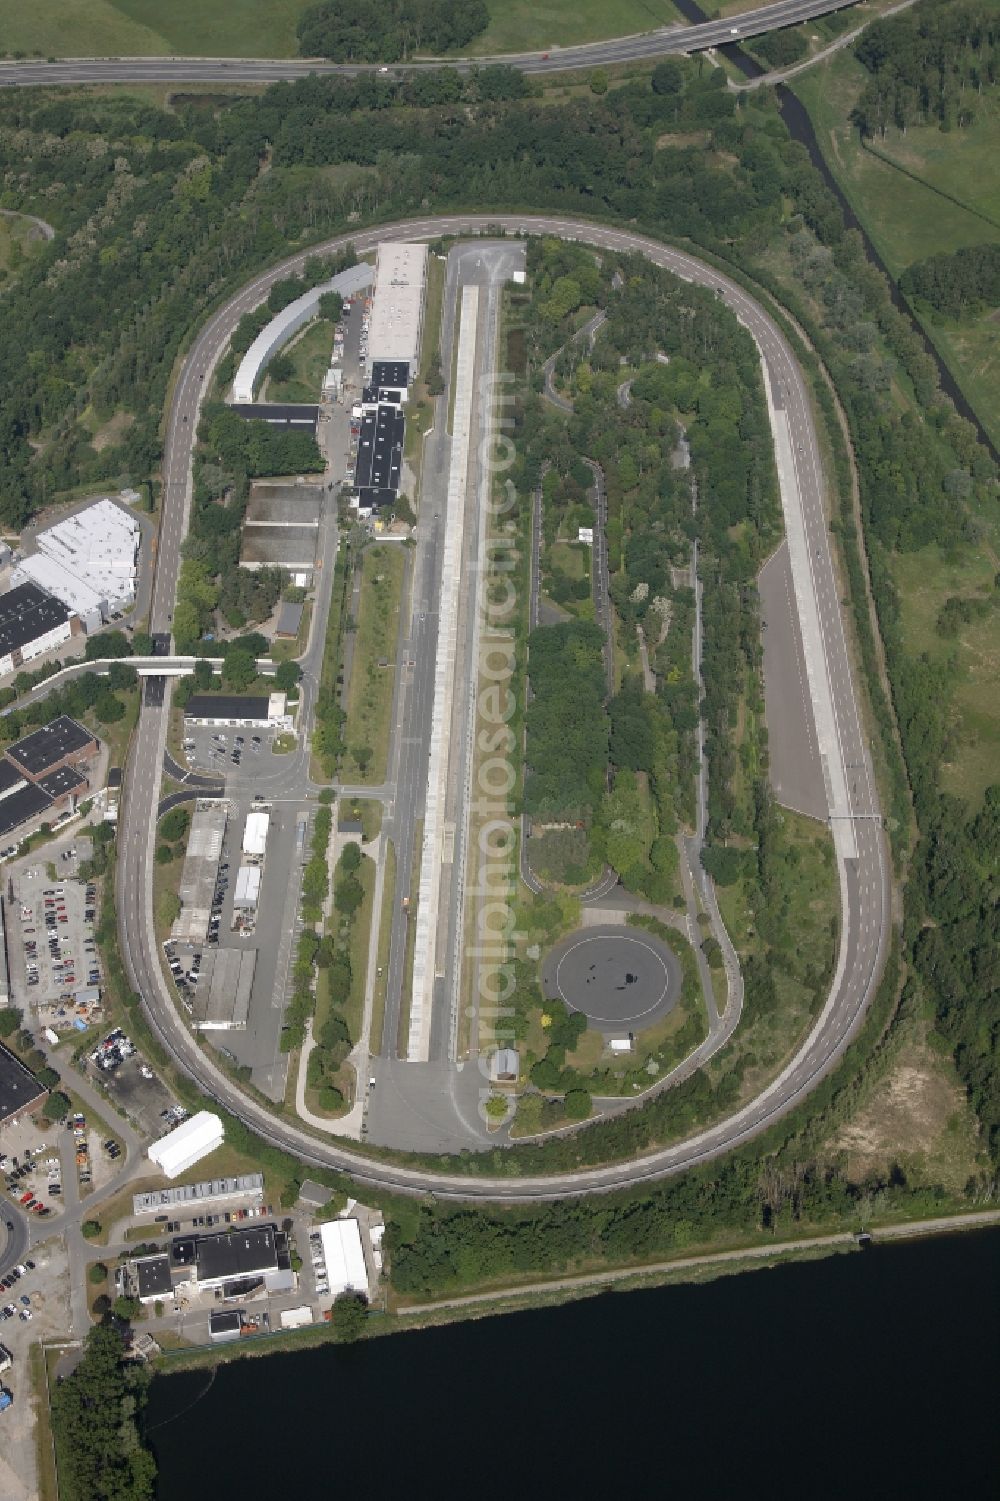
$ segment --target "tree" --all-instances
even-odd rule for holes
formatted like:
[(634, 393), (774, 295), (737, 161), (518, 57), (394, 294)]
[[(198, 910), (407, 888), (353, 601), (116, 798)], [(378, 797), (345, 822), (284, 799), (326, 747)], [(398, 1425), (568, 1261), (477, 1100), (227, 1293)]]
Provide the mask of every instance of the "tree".
[(326, 1084), (319, 1091), (318, 1097), (320, 1108), (325, 1111), (332, 1113), (340, 1109), (344, 1103), (344, 1096), (341, 1090), (334, 1085)]
[(49, 1090), (53, 1089), (60, 1081), (60, 1076), (57, 1070), (48, 1065), (45, 1065), (38, 1069), (36, 1077), (39, 1083)]
[(67, 1096), (59, 1090), (50, 1094), (45, 1106), (45, 1113), (50, 1121), (57, 1122), (65, 1119), (70, 1109), (70, 1102)]
[(213, 676), (212, 664), (206, 658), (199, 658), (195, 663), (193, 674), (193, 682), (199, 692), (204, 692), (210, 690), (212, 686)]
[(161, 865), (165, 865), (171, 862), (175, 857), (175, 851), (171, 845), (163, 843), (159, 843), (156, 848), (155, 855), (156, 862)]
[(661, 62), (654, 68), (651, 79), (653, 91), (662, 96), (675, 96), (680, 94), (684, 87), (684, 68), (679, 60), (670, 58)]
[(564, 1099), (564, 1106), (567, 1118), (571, 1120), (584, 1120), (590, 1116), (592, 1108), (592, 1099), (589, 1091), (583, 1088), (576, 1088), (569, 1090)]
[(295, 661), (285, 661), (280, 664), (276, 670), (274, 678), (275, 685), (278, 690), (287, 693), (294, 689), (301, 678), (301, 669)]
[(343, 300), (341, 294), (335, 291), (328, 291), (321, 294), (318, 306), (321, 317), (335, 324), (340, 321), (343, 309)]
[(108, 1272), (107, 1266), (102, 1262), (96, 1262), (89, 1267), (88, 1274), (88, 1280), (95, 1285), (99, 1285), (107, 1280)]
[(363, 1336), (367, 1319), (368, 1309), (367, 1299), (360, 1294), (353, 1292), (344, 1292), (334, 1300), (331, 1310), (331, 1325), (336, 1341), (344, 1343), (354, 1342)]
[(0, 1009), (0, 1037), (5, 1038), (12, 1036), (17, 1031), (21, 1024), (22, 1014), (19, 1009), (12, 1007)]
[(81, 1226), (81, 1232), (87, 1239), (95, 1239), (101, 1232), (101, 1225), (99, 1221), (94, 1219), (86, 1219)]
[(175, 842), (183, 838), (187, 833), (190, 823), (190, 812), (182, 806), (175, 806), (160, 820), (160, 833), (163, 839), (171, 842)]
[(109, 689), (101, 692), (96, 701), (94, 708), (95, 713), (99, 721), (106, 725), (118, 722), (125, 716), (126, 707), (123, 701)]
[(124, 658), (133, 654), (133, 645), (122, 630), (115, 629), (88, 636), (85, 643), (85, 660), (92, 660), (106, 658)]
[(227, 652), (222, 669), (222, 679), (225, 686), (235, 692), (245, 692), (257, 678), (257, 670), (254, 658), (247, 652), (240, 650)]
[(288, 354), (280, 352), (273, 355), (267, 365), (267, 373), (268, 379), (276, 384), (283, 384), (290, 381), (294, 377), (295, 367), (292, 357)]
[(134, 631), (132, 638), (132, 646), (133, 652), (136, 656), (145, 657), (152, 655), (154, 645), (152, 636), (146, 631)]
[(607, 71), (602, 68), (597, 68), (592, 71), (589, 77), (589, 86), (592, 93), (599, 96), (607, 93), (609, 82)]

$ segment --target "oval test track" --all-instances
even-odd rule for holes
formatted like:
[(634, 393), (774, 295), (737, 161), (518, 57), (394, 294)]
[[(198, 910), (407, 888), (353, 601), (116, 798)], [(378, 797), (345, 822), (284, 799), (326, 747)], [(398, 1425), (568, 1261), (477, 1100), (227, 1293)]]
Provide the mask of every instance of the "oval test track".
[[(857, 844), (857, 858), (839, 861), (841, 917), (837, 966), (830, 992), (810, 1032), (786, 1067), (753, 1101), (683, 1142), (600, 1167), (537, 1176), (477, 1176), (403, 1165), (318, 1139), (258, 1105), (216, 1068), (187, 1030), (167, 990), (159, 962), (152, 912), (156, 800), (168, 717), (159, 679), (150, 681), (128, 758), (119, 835), (117, 901), (123, 960), (157, 1038), (176, 1062), (211, 1097), (265, 1139), (307, 1163), (344, 1171), (362, 1183), (442, 1198), (522, 1202), (604, 1192), (666, 1176), (721, 1155), (759, 1134), (804, 1098), (836, 1066), (862, 1021), (884, 962), (890, 924), (888, 864), (867, 744), (856, 704), (825, 515), (819, 451), (805, 379), (790, 347), (774, 320), (743, 288), (694, 256), (629, 231), (553, 215), (484, 215), (430, 216), (359, 231), (313, 245), (252, 279), (208, 319), (179, 368), (167, 421), (163, 465), (163, 505), (150, 631), (169, 631), (191, 492), (192, 452), (202, 391), (241, 316), (264, 298), (273, 282), (300, 268), (308, 256), (333, 252), (351, 242), (362, 253), (382, 240), (498, 232), (556, 235), (613, 252), (641, 254), (653, 263), (721, 294), (756, 341), (771, 390), (779, 389), (789, 433), (801, 520), (808, 543), (810, 581), (821, 626), (840, 749), (854, 776), (851, 818)], [(308, 723), (312, 695), (303, 693), (302, 715)]]

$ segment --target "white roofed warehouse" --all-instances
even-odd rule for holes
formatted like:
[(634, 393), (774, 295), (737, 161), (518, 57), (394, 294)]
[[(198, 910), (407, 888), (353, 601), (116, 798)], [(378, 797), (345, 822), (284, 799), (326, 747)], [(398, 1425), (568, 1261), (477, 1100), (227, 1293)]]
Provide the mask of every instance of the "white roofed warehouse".
[(325, 1222), (319, 1228), (330, 1293), (334, 1298), (345, 1292), (359, 1293), (367, 1298), (369, 1294), (369, 1283), (359, 1223), (353, 1217)]
[(422, 329), (427, 253), (427, 245), (386, 241), (378, 249), (368, 343), (372, 364), (387, 362), (407, 363), (413, 369), (417, 361)]
[(166, 1136), (155, 1141), (148, 1147), (148, 1156), (168, 1178), (175, 1178), (220, 1146), (225, 1138), (221, 1119), (211, 1112), (200, 1111)]

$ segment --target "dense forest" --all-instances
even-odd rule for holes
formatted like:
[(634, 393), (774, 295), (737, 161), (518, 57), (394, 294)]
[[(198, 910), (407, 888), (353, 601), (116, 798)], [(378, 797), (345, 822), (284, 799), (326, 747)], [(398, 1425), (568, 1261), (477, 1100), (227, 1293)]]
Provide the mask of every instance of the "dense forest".
[(1000, 304), (1000, 244), (986, 244), (977, 246), (964, 247), (950, 253), (941, 253), (910, 265), (900, 278), (900, 287), (908, 298), (929, 308), (932, 312), (953, 318), (971, 317)]
[(943, 129), (969, 125), (975, 117), (977, 97), (985, 87), (996, 84), (1000, 70), (1000, 17), (994, 7), (979, 0), (926, 0), (923, 4), (896, 16), (880, 20), (865, 29), (855, 47), (855, 54), (871, 76), (855, 108), (853, 119), (866, 136), (884, 135), (890, 126), (903, 130), (916, 123), (938, 122)]
[[(953, 1052), (994, 1156), (1000, 1152), (999, 1004), (996, 977), (996, 794), (965, 803), (941, 795), (941, 767), (952, 748), (956, 670), (909, 649), (891, 559), (933, 544), (960, 557), (980, 544), (997, 502), (994, 462), (937, 389), (935, 367), (801, 147), (790, 141), (770, 95), (736, 97), (705, 59), (667, 63), (602, 95), (538, 98), (533, 85), (511, 70), (488, 67), (461, 78), (440, 70), (405, 78), (310, 78), (247, 98), (178, 97), (167, 110), (128, 95), (83, 95), (7, 90), (0, 99), (0, 205), (40, 214), (58, 233), (6, 282), (0, 298), (0, 519), (9, 529), (72, 488), (155, 480), (161, 450), (160, 423), (171, 372), (185, 338), (216, 301), (264, 265), (354, 224), (437, 209), (554, 210), (608, 219), (689, 243), (767, 288), (794, 311), (831, 373), (850, 431), (887, 679), (864, 604), (864, 575), (850, 498), (851, 473), (824, 387), (840, 508), (836, 518), (877, 737), (890, 835), (906, 881), (902, 953)], [(888, 110), (904, 80), (946, 124), (988, 84), (994, 23), (975, 6), (931, 4), (869, 29), (864, 65), (895, 83), (883, 91)], [(580, 399), (569, 431), (573, 445), (606, 464), (612, 508), (627, 497), (613, 455), (597, 451), (607, 407)], [(719, 539), (712, 563), (726, 587), (713, 593), (734, 603), (753, 556), (738, 526)], [(756, 422), (754, 411), (712, 410), (708, 390), (704, 437), (688, 429), (699, 487), (718, 483), (710, 458), (718, 424)], [(197, 509), (207, 515), (241, 505), (242, 476), (212, 462), (206, 452)], [(213, 573), (212, 540), (199, 525), (189, 546), (194, 600), (228, 576)], [(636, 401), (657, 407), (656, 371), (641, 371)], [(631, 542), (631, 567), (656, 571), (642, 536)], [(912, 53), (883, 28), (899, 26), (919, 40)], [(716, 829), (748, 805), (712, 808)], [(732, 627), (706, 619), (720, 645)], [(238, 526), (233, 514), (221, 523), (228, 539)]]
[(463, 47), (486, 29), (490, 18), (485, 0), (383, 0), (377, 5), (361, 0), (325, 0), (303, 12), (297, 27), (300, 54), (307, 57), (324, 57), (340, 62), (371, 62), (392, 63), (418, 53), (438, 55)]
[(123, 1334), (111, 1323), (94, 1327), (87, 1336), (83, 1355), (71, 1374), (55, 1383), (51, 1395), (52, 1424), (58, 1461), (59, 1493), (64, 1501), (144, 1501), (154, 1495), (156, 1468), (151, 1452), (142, 1445), (139, 1422), (150, 1374), (142, 1364), (126, 1362)]

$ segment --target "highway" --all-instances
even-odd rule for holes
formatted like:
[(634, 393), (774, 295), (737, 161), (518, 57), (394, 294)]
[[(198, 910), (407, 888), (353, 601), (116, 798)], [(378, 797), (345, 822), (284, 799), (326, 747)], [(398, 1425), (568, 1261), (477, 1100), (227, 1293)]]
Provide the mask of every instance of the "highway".
[[(696, 25), (680, 25), (578, 46), (466, 59), (429, 59), (388, 68), (390, 74), (422, 68), (453, 67), (462, 72), (489, 65), (508, 65), (530, 74), (548, 74), (648, 60), (660, 56), (702, 51), (803, 21), (852, 5), (856, 0), (778, 0), (771, 4), (737, 15)], [(321, 73), (351, 77), (378, 70), (375, 64), (334, 64), (321, 60), (164, 57), (66, 59), (53, 62), (28, 61), (0, 63), (0, 86), (56, 86), (117, 83), (216, 83), (265, 85)]]
[(603, 1191), (667, 1175), (722, 1154), (759, 1133), (806, 1096), (835, 1065), (858, 1028), (881, 972), (890, 926), (888, 863), (867, 744), (856, 704), (823, 503), (820, 457), (804, 378), (778, 325), (740, 286), (693, 257), (631, 232), (558, 217), (471, 215), (411, 220), (347, 235), (307, 250), (255, 278), (210, 318), (195, 340), (175, 383), (166, 430), (163, 515), (151, 630), (168, 631), (183, 535), (190, 499), (191, 446), (205, 374), (218, 361), (241, 315), (265, 297), (272, 282), (299, 268), (307, 255), (334, 252), (349, 240), (362, 252), (383, 239), (520, 231), (560, 236), (611, 251), (637, 253), (724, 298), (754, 338), (761, 354), (796, 584), (796, 595), (822, 747), (826, 755), (842, 903), (841, 945), (830, 993), (810, 1033), (784, 1070), (759, 1096), (731, 1116), (682, 1143), (659, 1149), (634, 1160), (552, 1177), (470, 1177), (375, 1160), (358, 1149), (321, 1140), (248, 1100), (199, 1048), (175, 1010), (160, 968), (152, 926), (151, 887), (155, 808), (165, 733), (165, 680), (150, 679), (128, 765), (119, 837), (118, 892), (123, 958), (160, 1042), (206, 1092), (264, 1136), (306, 1162), (348, 1170), (360, 1181), (441, 1197), (517, 1201)]

